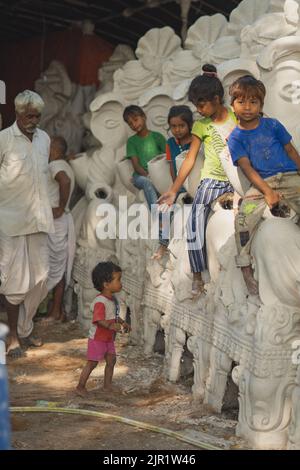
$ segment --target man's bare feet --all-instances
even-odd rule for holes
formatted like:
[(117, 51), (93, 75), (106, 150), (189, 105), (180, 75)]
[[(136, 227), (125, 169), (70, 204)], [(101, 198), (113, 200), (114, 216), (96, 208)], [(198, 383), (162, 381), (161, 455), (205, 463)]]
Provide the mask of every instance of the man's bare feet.
[(17, 338), (11, 338), (8, 343), (6, 354), (9, 357), (13, 359), (17, 359), (23, 356), (24, 356), (24, 351), (23, 351), (19, 342)]
[(44, 344), (43, 343), (42, 339), (32, 334), (25, 338), (22, 338), (22, 340), (26, 346), (39, 347), (40, 347)]
[(257, 295), (258, 293), (258, 284), (256, 280), (254, 279), (252, 266), (246, 266), (241, 268), (244, 280), (247, 287), (248, 291), (251, 295)]
[(62, 310), (53, 310), (51, 309), (47, 317), (42, 320), (40, 322), (46, 326), (53, 323), (58, 322), (65, 322), (66, 320), (66, 315), (64, 311)]
[(50, 316), (48, 316), (46, 317), (42, 319), (41, 319), (39, 323), (44, 326), (48, 326), (49, 325), (57, 322), (57, 321), (54, 317)]
[(88, 392), (85, 388), (78, 386), (77, 386), (75, 390), (75, 392), (78, 396), (83, 397), (81, 398), (87, 397), (88, 393)]
[(156, 253), (154, 253), (151, 257), (152, 260), (159, 260), (167, 253), (168, 249), (168, 247), (164, 245), (160, 245), (160, 246)]

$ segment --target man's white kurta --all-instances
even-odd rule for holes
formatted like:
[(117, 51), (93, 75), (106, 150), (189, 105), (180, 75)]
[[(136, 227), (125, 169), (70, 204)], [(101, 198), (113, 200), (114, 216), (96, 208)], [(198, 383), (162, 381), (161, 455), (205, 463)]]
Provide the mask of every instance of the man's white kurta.
[(37, 129), (34, 134), (32, 142), (21, 132), (16, 123), (12, 126), (0, 132), (0, 230), (7, 236), (18, 236), (41, 232), (49, 233), (54, 231), (52, 212), (48, 194), (47, 176), (50, 141), (49, 137), (44, 131)]
[(16, 123), (0, 132), (0, 276), (1, 282), (0, 293), (4, 295), (11, 304), (18, 305), (22, 303), (18, 325), (18, 332), (21, 338), (29, 335), (33, 328), (32, 319), (39, 304), (47, 294), (46, 285), (48, 273), (48, 257), (47, 234), (54, 231), (52, 212), (48, 195), (47, 174), (50, 140), (47, 134), (43, 131), (38, 129), (34, 132), (32, 142), (21, 132)]

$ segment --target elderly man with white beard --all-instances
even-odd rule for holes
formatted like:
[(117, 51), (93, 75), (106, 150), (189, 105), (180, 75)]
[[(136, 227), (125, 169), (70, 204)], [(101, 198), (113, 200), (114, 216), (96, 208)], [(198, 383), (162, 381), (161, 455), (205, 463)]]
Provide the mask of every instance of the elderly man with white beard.
[(0, 292), (5, 298), (10, 334), (7, 346), (7, 355), (13, 358), (21, 357), (22, 353), (21, 340), (25, 338), (27, 345), (40, 346), (42, 341), (32, 335), (33, 327), (33, 318), (40, 303), (47, 294), (48, 259), (47, 234), (53, 232), (53, 217), (48, 195), (47, 178), (47, 172), (50, 142), (49, 136), (43, 131), (37, 128), (44, 105), (42, 98), (36, 93), (28, 89), (16, 96), (15, 100), (16, 122), (10, 127), (0, 131), (0, 279), (1, 283)]

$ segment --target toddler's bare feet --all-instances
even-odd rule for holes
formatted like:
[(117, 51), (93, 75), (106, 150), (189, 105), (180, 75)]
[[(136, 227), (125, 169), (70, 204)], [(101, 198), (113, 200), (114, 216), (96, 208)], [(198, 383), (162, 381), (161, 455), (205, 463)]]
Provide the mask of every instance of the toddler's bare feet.
[(75, 390), (75, 393), (79, 396), (83, 398), (87, 396), (88, 395), (88, 391), (83, 387), (77, 386)]
[(22, 338), (22, 342), (28, 347), (39, 347), (43, 346), (43, 342), (41, 338), (32, 334), (25, 338)]
[(108, 386), (101, 388), (102, 392), (107, 393), (107, 392), (112, 393), (121, 393), (122, 391), (122, 390), (119, 386), (113, 385), (109, 386)]
[(191, 290), (192, 295), (196, 297), (197, 296), (203, 294), (201, 293), (206, 293), (205, 286), (204, 282), (201, 276), (201, 273), (195, 273), (193, 278), (192, 287), (192, 292)]
[(156, 253), (154, 253), (151, 257), (152, 260), (159, 260), (167, 253), (168, 249), (168, 247), (164, 245), (160, 245), (160, 246)]
[(258, 284), (256, 280), (254, 279), (253, 274), (253, 270), (251, 266), (247, 266), (241, 268), (243, 275), (244, 280), (246, 284), (248, 291), (251, 295), (257, 295), (258, 293)]

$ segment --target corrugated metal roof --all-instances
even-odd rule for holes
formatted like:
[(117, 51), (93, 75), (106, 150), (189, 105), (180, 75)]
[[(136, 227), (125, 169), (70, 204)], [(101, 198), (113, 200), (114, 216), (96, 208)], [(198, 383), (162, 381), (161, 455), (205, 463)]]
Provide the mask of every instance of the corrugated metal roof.
[[(168, 26), (172, 27), (179, 36), (182, 24), (179, 0), (91, 0), (11, 0), (10, 4), (0, 0), (1, 13), (0, 18), (0, 41), (12, 41), (29, 38), (72, 27), (74, 23), (89, 19), (95, 24), (95, 32), (113, 44), (124, 43), (135, 47), (139, 38), (145, 34), (150, 28)], [(192, 0), (188, 18), (188, 26), (192, 24), (202, 15), (211, 15), (219, 12), (228, 16), (241, 0)]]

